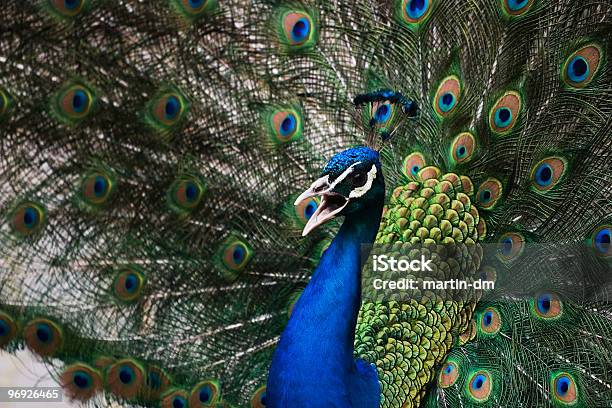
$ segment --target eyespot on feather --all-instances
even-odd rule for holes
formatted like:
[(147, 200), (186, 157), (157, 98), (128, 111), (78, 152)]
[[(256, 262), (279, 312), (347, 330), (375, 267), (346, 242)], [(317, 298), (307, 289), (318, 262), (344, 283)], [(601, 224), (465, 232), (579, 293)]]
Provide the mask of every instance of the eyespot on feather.
[(108, 175), (102, 172), (96, 172), (92, 172), (85, 176), (82, 181), (81, 192), (84, 201), (88, 204), (96, 207), (106, 204), (109, 200), (115, 188), (114, 180)]
[(24, 237), (33, 235), (38, 232), (41, 231), (46, 223), (46, 213), (43, 207), (33, 202), (24, 202), (16, 207), (11, 214), (10, 219), (11, 226), (14, 232), (19, 235)]
[(403, 22), (407, 24), (410, 28), (423, 22), (427, 19), (430, 14), (432, 5), (432, 0), (403, 0), (399, 3), (400, 9), (400, 15)]
[(494, 335), (498, 333), (501, 328), (502, 321), (499, 313), (496, 308), (490, 307), (485, 309), (479, 317), (480, 323), (480, 331), (486, 335)]
[(64, 337), (62, 329), (57, 324), (46, 318), (37, 318), (28, 322), (23, 331), (23, 335), (26, 345), (33, 351), (43, 357), (51, 357), (59, 351), (63, 345)]
[(420, 170), (426, 167), (426, 162), (424, 157), (422, 153), (418, 152), (414, 152), (405, 157), (403, 164), (403, 172), (409, 179), (414, 180), (418, 180), (418, 174)]
[(103, 387), (101, 375), (97, 370), (84, 363), (77, 363), (66, 367), (60, 376), (60, 383), (66, 395), (72, 400), (77, 400), (83, 402), (87, 401), (102, 391)]
[(458, 135), (453, 141), (451, 145), (450, 150), (451, 156), (454, 162), (458, 164), (462, 164), (470, 161), (475, 150), (476, 146), (476, 142), (475, 138), (471, 133), (467, 132), (463, 132)]
[(295, 140), (301, 136), (302, 132), (302, 122), (301, 117), (297, 111), (291, 110), (284, 110), (275, 113), (272, 117), (273, 141), (280, 144), (286, 143)]
[(540, 293), (535, 296), (531, 301), (532, 305), (532, 310), (535, 314), (535, 316), (544, 319), (555, 319), (561, 316), (563, 312), (563, 306), (561, 301), (558, 296), (554, 293)]
[(514, 232), (509, 232), (503, 234), (499, 239), (499, 243), (501, 247), (498, 253), (499, 258), (504, 261), (511, 261), (515, 259), (522, 254), (524, 248), (525, 240), (522, 234)]
[(492, 389), (492, 381), (490, 375), (487, 371), (483, 370), (478, 370), (471, 375), (468, 382), (466, 384), (467, 391), (467, 395), (472, 399), (478, 402), (482, 402), (486, 401), (489, 397)]
[(562, 78), (565, 84), (573, 88), (581, 89), (587, 86), (593, 79), (599, 69), (603, 53), (602, 48), (598, 45), (594, 44), (590, 44), (580, 48), (569, 56), (563, 65), (562, 70)]
[(250, 249), (246, 243), (237, 240), (228, 244), (224, 251), (224, 263), (226, 267), (235, 271), (240, 270), (245, 266), (251, 256)]
[(266, 386), (261, 386), (254, 392), (251, 398), (250, 403), (251, 408), (266, 408), (267, 401), (266, 400), (267, 397), (266, 392)]
[(231, 282), (237, 278), (240, 272), (244, 270), (250, 261), (253, 255), (253, 251), (250, 245), (245, 241), (236, 237), (227, 238), (217, 251), (217, 258), (219, 259), (220, 265), (224, 279)]
[(161, 404), (161, 408), (189, 408), (188, 394), (185, 390), (179, 389), (174, 388), (165, 393), (162, 398)]
[(594, 250), (596, 255), (602, 257), (608, 257), (612, 256), (612, 247), (611, 243), (612, 229), (612, 225), (604, 224), (595, 229), (591, 236), (589, 241), (592, 246)]
[(18, 328), (17, 324), (13, 317), (6, 313), (0, 311), (0, 349), (4, 347), (10, 343), (15, 338), (17, 334)]
[(115, 277), (113, 284), (113, 294), (116, 299), (123, 302), (130, 303), (139, 299), (141, 295), (146, 282), (144, 274), (138, 269), (134, 267), (126, 267), (118, 272)]
[(533, 4), (534, 0), (501, 0), (502, 6), (505, 12), (510, 16), (518, 16), (523, 14), (528, 11)]
[(502, 194), (503, 190), (502, 183), (498, 180), (493, 178), (489, 178), (484, 182), (480, 186), (476, 198), (476, 202), (480, 208), (485, 209), (492, 209), (496, 204)]
[(173, 94), (168, 94), (161, 97), (154, 106), (153, 115), (155, 119), (167, 126), (171, 126), (179, 119), (184, 108), (180, 96)]
[(215, 406), (218, 402), (220, 398), (220, 386), (218, 382), (213, 380), (207, 380), (199, 383), (192, 389), (189, 401), (189, 408), (201, 408)]
[(165, 393), (169, 386), (171, 381), (167, 374), (160, 368), (156, 366), (151, 366), (147, 368), (146, 376), (142, 392), (143, 397), (147, 400), (151, 401), (158, 400), (163, 393)]
[(143, 388), (144, 382), (144, 369), (135, 360), (129, 359), (123, 359), (118, 361), (109, 368), (106, 381), (108, 390), (116, 396), (130, 400), (135, 398)]
[(73, 83), (65, 86), (57, 92), (53, 98), (52, 108), (57, 119), (66, 124), (70, 125), (74, 125), (82, 121), (92, 113), (96, 101), (96, 97), (92, 90), (87, 86), (81, 83)]
[(444, 389), (453, 386), (456, 382), (459, 377), (459, 367), (457, 362), (448, 360), (442, 367), (439, 373), (438, 382), (438, 386)]
[(313, 47), (316, 42), (317, 32), (317, 25), (313, 18), (308, 12), (301, 10), (287, 10), (281, 14), (281, 26), (278, 35), (280, 43), (288, 51), (297, 51), (306, 50)]
[(59, 17), (64, 18), (73, 18), (79, 14), (88, 6), (89, 0), (45, 0), (47, 3), (50, 12)]
[(576, 382), (573, 376), (567, 372), (559, 372), (551, 374), (551, 382), (550, 384), (551, 394), (554, 400), (564, 405), (574, 405), (578, 400), (578, 392)]
[(553, 188), (562, 178), (566, 172), (567, 162), (564, 158), (557, 156), (553, 156), (544, 159), (539, 162), (533, 167), (531, 175), (532, 185), (537, 191), (545, 192)]
[(189, 102), (183, 94), (176, 89), (167, 89), (161, 91), (148, 102), (145, 115), (145, 121), (150, 127), (159, 132), (169, 131), (175, 129), (186, 117), (189, 111)]
[(382, 128), (386, 128), (389, 123), (395, 114), (396, 108), (395, 104), (388, 101), (376, 101), (371, 104), (370, 111), (370, 119), (372, 124), (377, 127)]
[(315, 212), (318, 208), (320, 201), (317, 197), (312, 197), (301, 202), (301, 203), (294, 207), (296, 215), (301, 224), (305, 225)]
[(450, 115), (457, 107), (460, 101), (461, 85), (459, 78), (454, 74), (443, 79), (438, 87), (433, 100), (433, 107), (436, 113), (440, 117), (445, 117)]
[(522, 104), (521, 97), (516, 91), (508, 91), (498, 99), (491, 109), (489, 115), (489, 122), (490, 128), (494, 133), (502, 135), (507, 133), (514, 128), (518, 120), (520, 113)]
[(182, 16), (189, 20), (195, 20), (201, 17), (210, 13), (217, 5), (217, 0), (172, 0), (172, 4), (177, 12)]
[(203, 181), (196, 177), (184, 176), (175, 181), (171, 186), (168, 192), (168, 204), (173, 211), (177, 213), (184, 213), (193, 211), (201, 203), (204, 196), (205, 188)]

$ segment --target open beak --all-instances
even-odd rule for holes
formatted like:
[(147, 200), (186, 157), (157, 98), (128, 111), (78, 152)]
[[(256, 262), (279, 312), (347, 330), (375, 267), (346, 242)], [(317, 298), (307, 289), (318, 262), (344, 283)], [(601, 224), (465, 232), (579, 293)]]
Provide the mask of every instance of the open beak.
[(337, 193), (331, 191), (333, 187), (329, 183), (327, 175), (320, 178), (313, 183), (310, 188), (301, 194), (296, 200), (294, 204), (296, 206), (306, 199), (315, 196), (320, 196), (320, 204), (303, 229), (302, 236), (305, 236), (318, 226), (332, 219), (348, 205), (349, 199)]

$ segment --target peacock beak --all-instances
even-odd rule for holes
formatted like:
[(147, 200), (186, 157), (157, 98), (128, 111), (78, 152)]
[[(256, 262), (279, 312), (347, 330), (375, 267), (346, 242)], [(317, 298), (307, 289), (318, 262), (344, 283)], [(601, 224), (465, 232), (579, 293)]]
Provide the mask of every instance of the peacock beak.
[(329, 182), (329, 176), (327, 175), (315, 181), (308, 190), (304, 191), (296, 200), (294, 205), (298, 205), (305, 200), (314, 196), (320, 196), (320, 204), (303, 229), (302, 236), (306, 236), (317, 227), (336, 217), (349, 203), (349, 199), (339, 194), (332, 191), (333, 187)]

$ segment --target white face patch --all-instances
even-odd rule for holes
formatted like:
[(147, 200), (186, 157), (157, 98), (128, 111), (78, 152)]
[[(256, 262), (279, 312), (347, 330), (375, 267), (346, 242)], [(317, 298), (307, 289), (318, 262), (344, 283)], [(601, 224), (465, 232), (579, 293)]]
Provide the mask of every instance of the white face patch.
[(362, 196), (368, 192), (372, 186), (373, 182), (376, 177), (377, 171), (376, 165), (372, 165), (372, 167), (367, 174), (367, 179), (366, 183), (362, 186), (356, 188), (349, 193), (349, 198), (357, 198)]

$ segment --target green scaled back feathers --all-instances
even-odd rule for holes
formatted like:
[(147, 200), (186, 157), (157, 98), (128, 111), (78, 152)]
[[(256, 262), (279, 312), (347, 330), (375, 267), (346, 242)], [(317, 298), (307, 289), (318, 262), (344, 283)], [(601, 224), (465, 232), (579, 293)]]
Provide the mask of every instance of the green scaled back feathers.
[[(375, 132), (393, 131), (393, 139), (381, 152), (389, 199), (376, 241), (400, 253), (420, 244), (439, 258), (434, 276), (414, 275), (414, 279), (485, 278), (495, 282), (495, 289), (442, 296), (424, 292), (415, 297), (363, 302), (356, 331), (355, 355), (377, 366), (384, 407), (603, 407), (612, 404), (610, 277), (612, 208), (612, 100), (609, 37), (612, 9), (606, 1), (476, 0), (295, 1), (247, 0), (154, 0), (150, 1), (46, 0), (27, 2), (12, 0), (3, 6), (4, 28), (0, 40), (0, 348), (12, 352), (25, 347), (43, 358), (69, 398), (104, 407), (110, 402), (153, 407), (266, 407), (266, 375), (274, 348), (300, 294), (337, 229), (334, 224), (301, 238), (301, 229), (320, 203), (315, 199), (294, 208), (294, 198), (317, 178), (326, 160), (339, 151), (363, 142), (379, 109), (354, 110), (354, 96), (390, 88), (419, 104), (417, 118), (397, 123), (393, 111), (375, 126)], [(437, 252), (439, 243), (461, 247), (454, 253)]]

